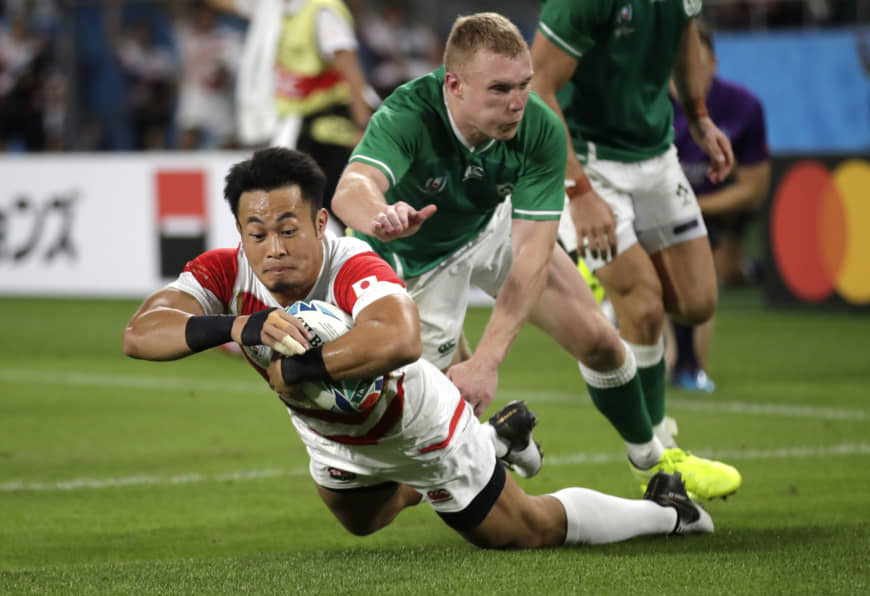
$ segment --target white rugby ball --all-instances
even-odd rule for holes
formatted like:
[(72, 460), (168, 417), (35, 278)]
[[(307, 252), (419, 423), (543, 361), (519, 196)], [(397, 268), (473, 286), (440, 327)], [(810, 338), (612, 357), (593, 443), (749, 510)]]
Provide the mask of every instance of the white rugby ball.
[[(317, 408), (345, 414), (366, 411), (376, 403), (380, 395), (383, 384), (383, 376), (367, 380), (349, 380), (330, 382), (310, 382), (302, 384), (299, 388), (307, 400)], [(311, 336), (308, 341), (311, 348), (319, 347), (339, 337), (351, 329), (354, 325), (353, 319), (338, 307), (323, 301), (312, 300), (308, 301), (297, 301), (284, 309), (301, 320)], [(295, 391), (290, 398), (298, 403), (299, 392)]]

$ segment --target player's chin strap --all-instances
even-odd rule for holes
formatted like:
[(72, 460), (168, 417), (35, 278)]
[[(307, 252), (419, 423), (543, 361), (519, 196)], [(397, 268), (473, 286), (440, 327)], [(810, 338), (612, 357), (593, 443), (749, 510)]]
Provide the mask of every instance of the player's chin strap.
[(294, 385), (305, 382), (316, 381), (321, 381), (334, 382), (326, 369), (322, 353), (323, 345), (310, 349), (303, 354), (290, 357), (282, 358), (281, 365), (282, 378), (287, 385)]
[[(232, 341), (232, 327), (237, 317), (230, 315), (195, 315), (188, 318), (185, 328), (185, 339), (188, 346), (193, 352), (197, 352), (224, 344)], [(262, 343), (261, 336), (263, 327), (270, 313), (278, 309), (270, 308), (250, 315), (242, 331), (241, 337), (243, 345), (258, 345)]]

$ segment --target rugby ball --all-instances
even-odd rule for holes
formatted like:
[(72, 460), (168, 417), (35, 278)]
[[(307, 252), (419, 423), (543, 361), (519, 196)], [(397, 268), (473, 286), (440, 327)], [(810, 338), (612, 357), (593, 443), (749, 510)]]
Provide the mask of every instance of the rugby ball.
[[(300, 385), (293, 395), (285, 396), (294, 402), (300, 402), (300, 392), (309, 403), (317, 408), (345, 414), (367, 411), (378, 401), (383, 385), (383, 376), (375, 379), (349, 380), (330, 382), (310, 382)], [(316, 300), (297, 301), (284, 309), (301, 320), (311, 336), (308, 342), (311, 348), (319, 347), (341, 336), (354, 326), (353, 319), (338, 307), (327, 302)], [(303, 403), (298, 403), (303, 407), (307, 406)]]

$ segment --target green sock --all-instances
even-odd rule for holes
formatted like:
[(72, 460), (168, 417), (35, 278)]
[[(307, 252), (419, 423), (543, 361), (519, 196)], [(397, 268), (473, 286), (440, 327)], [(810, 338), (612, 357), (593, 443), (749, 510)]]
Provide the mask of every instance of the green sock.
[(666, 371), (664, 357), (658, 363), (650, 367), (642, 367), (638, 366), (638, 375), (642, 388), (648, 416), (653, 426), (661, 423), (665, 415), (665, 385)]
[(642, 444), (651, 441), (653, 437), (653, 432), (650, 417), (645, 406), (643, 390), (639, 375), (635, 375), (625, 384), (614, 387), (595, 387), (587, 382), (587, 386), (592, 400), (596, 407), (609, 421), (625, 441), (636, 444)]

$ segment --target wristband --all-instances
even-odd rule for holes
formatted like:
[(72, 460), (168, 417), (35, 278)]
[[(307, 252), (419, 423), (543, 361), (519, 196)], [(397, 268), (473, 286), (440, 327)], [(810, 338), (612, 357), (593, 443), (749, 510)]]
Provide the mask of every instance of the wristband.
[(321, 381), (334, 382), (326, 369), (322, 353), (323, 345), (315, 348), (310, 349), (303, 354), (297, 356), (282, 358), (281, 365), (282, 378), (287, 385), (294, 385), (305, 382), (314, 381)]
[(593, 189), (587, 176), (583, 174), (578, 178), (565, 181), (566, 193), (571, 200)]
[(696, 120), (709, 115), (705, 103), (705, 99), (702, 97), (692, 99), (689, 109), (688, 115), (691, 120)]
[(232, 341), (231, 330), (236, 317), (229, 315), (195, 315), (188, 318), (185, 328), (185, 339), (188, 346), (194, 353)]
[(273, 311), (278, 308), (270, 308), (249, 315), (248, 320), (242, 330), (241, 335), (242, 345), (249, 346), (253, 346), (262, 344), (261, 335), (263, 327), (269, 315)]

